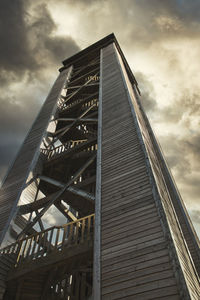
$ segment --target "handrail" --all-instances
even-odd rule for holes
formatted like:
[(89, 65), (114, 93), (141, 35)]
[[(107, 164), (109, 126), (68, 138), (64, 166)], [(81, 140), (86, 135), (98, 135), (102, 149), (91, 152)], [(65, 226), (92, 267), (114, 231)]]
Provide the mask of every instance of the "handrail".
[[(56, 147), (53, 149), (40, 149), (40, 150), (43, 154), (47, 155), (48, 160), (49, 159), (71, 149), (82, 143), (87, 142), (86, 140), (78, 140), (76, 141), (71, 141), (68, 143), (64, 145), (60, 145)], [(91, 152), (92, 151), (97, 150), (97, 144), (98, 143), (94, 142), (94, 145), (89, 146), (84, 150), (83, 151)]]
[(95, 215), (91, 213), (91, 215), (81, 218), (75, 221), (64, 224), (61, 226), (54, 226), (32, 235), (17, 241), (4, 248), (0, 249), (0, 255), (12, 255), (16, 260), (15, 265), (15, 269), (23, 262), (34, 260), (39, 258), (44, 257), (49, 253), (61, 251), (65, 248), (75, 244), (79, 244), (92, 239), (94, 227), (94, 223)]
[[(58, 105), (60, 111), (63, 111), (69, 109), (78, 104), (82, 102), (85, 102), (82, 104), (82, 108), (89, 107), (92, 105), (95, 105), (93, 106), (98, 107), (98, 98), (96, 98), (86, 101), (84, 100), (86, 99), (78, 99), (69, 104), (67, 104), (61, 101), (60, 102)], [(88, 98), (90, 98), (89, 96)]]

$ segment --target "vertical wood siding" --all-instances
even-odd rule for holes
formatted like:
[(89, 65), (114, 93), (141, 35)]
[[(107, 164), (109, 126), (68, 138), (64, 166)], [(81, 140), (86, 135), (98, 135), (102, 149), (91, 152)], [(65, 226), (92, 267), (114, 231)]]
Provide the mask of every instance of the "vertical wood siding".
[(49, 122), (52, 115), (55, 111), (58, 98), (63, 87), (66, 83), (69, 75), (71, 71), (71, 68), (69, 68), (60, 73), (51, 90), (42, 108), (31, 129), (27, 135), (21, 148), (16, 158), (5, 179), (0, 192), (0, 245), (12, 218), (16, 210), (17, 203), (22, 191), (27, 178), (30, 171), (34, 166), (39, 156), (39, 148)]

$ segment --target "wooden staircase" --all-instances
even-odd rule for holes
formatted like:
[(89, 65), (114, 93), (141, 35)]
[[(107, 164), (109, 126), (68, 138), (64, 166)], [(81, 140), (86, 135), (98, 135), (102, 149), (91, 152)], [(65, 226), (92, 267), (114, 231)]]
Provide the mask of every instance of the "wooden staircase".
[(62, 144), (59, 146), (49, 150), (47, 149), (41, 149), (41, 152), (47, 156), (47, 162), (51, 162), (57, 160), (59, 158), (63, 158), (63, 156), (68, 157), (66, 156), (70, 156), (70, 155), (81, 151), (90, 152), (90, 153), (97, 150), (97, 145), (96, 138), (92, 139), (87, 141), (86, 140), (72, 141), (69, 142), (64, 145)]
[[(55, 226), (33, 235), (29, 236), (14, 243), (0, 250), (0, 261), (7, 262), (7, 268), (5, 267), (4, 277), (1, 278), (1, 299), (7, 300), (8, 299), (67, 299), (86, 299), (91, 294), (92, 286), (92, 270), (93, 242), (94, 214), (93, 214), (76, 221), (59, 226)], [(78, 295), (75, 286), (81, 285), (79, 291)]]

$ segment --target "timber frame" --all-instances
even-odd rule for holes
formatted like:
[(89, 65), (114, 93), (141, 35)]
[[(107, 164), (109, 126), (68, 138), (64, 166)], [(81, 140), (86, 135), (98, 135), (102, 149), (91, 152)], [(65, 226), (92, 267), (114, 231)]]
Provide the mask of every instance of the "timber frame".
[[(66, 299), (70, 300), (145, 299), (198, 299), (200, 292), (200, 260), (199, 241), (151, 127), (140, 102), (140, 91), (135, 78), (114, 35), (111, 34), (64, 61), (60, 73), (24, 142), (13, 164), (10, 168), (0, 191), (0, 243), (4, 246), (0, 250), (0, 299)], [(50, 211), (53, 218), (56, 213), (63, 222), (49, 227), (44, 218)]]

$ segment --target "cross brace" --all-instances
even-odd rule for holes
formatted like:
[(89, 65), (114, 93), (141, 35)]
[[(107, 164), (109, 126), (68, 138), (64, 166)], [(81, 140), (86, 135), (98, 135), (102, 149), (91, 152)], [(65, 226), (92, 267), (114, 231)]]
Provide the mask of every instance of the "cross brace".
[(95, 154), (77, 171), (74, 175), (59, 191), (55, 193), (55, 195), (45, 206), (29, 224), (24, 228), (18, 236), (18, 238), (19, 238), (31, 228), (35, 225), (38, 221), (45, 213), (49, 208), (64, 192), (67, 189), (85, 170), (95, 159), (96, 158), (96, 154)]

